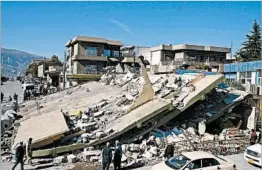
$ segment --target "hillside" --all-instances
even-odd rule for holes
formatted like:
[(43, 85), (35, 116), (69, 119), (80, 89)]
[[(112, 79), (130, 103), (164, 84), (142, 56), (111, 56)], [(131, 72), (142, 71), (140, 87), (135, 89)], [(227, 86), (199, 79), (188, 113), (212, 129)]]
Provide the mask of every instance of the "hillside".
[(12, 77), (14, 76), (23, 75), (27, 65), (34, 59), (44, 58), (41, 56), (37, 55), (22, 51), (14, 49), (1, 48), (1, 54), (2, 58), (1, 62), (2, 66), (2, 76), (7, 76)]

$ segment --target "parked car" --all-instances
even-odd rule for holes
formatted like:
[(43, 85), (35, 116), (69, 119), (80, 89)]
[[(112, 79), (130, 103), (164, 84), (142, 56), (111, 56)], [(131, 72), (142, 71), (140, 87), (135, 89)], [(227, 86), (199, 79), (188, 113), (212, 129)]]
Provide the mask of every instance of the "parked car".
[(236, 166), (234, 162), (222, 156), (215, 156), (206, 152), (199, 151), (195, 151), (193, 152), (186, 152), (175, 156), (170, 158), (166, 161), (160, 163), (152, 167), (152, 170), (235, 170)]
[(262, 149), (261, 144), (256, 144), (248, 147), (247, 148), (244, 153), (244, 159), (248, 161), (250, 164), (259, 165), (257, 166), (262, 166), (261, 150)]

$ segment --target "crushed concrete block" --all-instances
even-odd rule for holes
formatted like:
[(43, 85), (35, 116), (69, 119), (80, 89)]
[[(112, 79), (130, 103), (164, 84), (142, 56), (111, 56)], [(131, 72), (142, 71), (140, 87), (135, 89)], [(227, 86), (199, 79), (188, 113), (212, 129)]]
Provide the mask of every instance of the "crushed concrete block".
[(102, 138), (106, 136), (106, 133), (101, 131), (99, 131), (95, 133), (96, 138)]
[(91, 156), (90, 158), (90, 162), (96, 162), (100, 160), (100, 157), (98, 156)]
[(90, 133), (89, 133), (85, 133), (80, 136), (83, 138), (90, 138), (94, 135)]
[(125, 154), (122, 154), (121, 162), (126, 162), (127, 160), (127, 158)]
[(203, 141), (213, 141), (215, 136), (208, 133), (204, 133), (204, 136), (202, 138)]
[(104, 115), (105, 111), (98, 111), (100, 112), (93, 113), (93, 114), (95, 118), (100, 117)]
[(151, 152), (147, 151), (145, 151), (142, 155), (142, 157), (144, 157), (148, 159), (152, 159), (152, 155)]
[(187, 130), (190, 134), (195, 135), (196, 135), (195, 130), (194, 128), (190, 127), (188, 128), (187, 129)]
[(67, 162), (67, 158), (64, 156), (58, 156), (60, 157), (56, 157), (53, 159), (53, 163), (56, 164), (66, 163)]
[(71, 154), (67, 156), (68, 163), (75, 163), (76, 161), (76, 156), (72, 154)]
[(86, 129), (94, 126), (98, 123), (96, 122), (82, 123), (80, 123), (79, 121), (77, 124), (77, 127), (80, 127), (82, 129)]
[(153, 156), (156, 156), (157, 154), (157, 147), (156, 146), (152, 146), (149, 151)]
[(139, 144), (135, 144), (133, 143), (129, 145), (130, 147), (130, 151), (133, 152), (138, 152), (139, 150)]
[(102, 152), (101, 150), (84, 150), (83, 154), (87, 156), (100, 156)]

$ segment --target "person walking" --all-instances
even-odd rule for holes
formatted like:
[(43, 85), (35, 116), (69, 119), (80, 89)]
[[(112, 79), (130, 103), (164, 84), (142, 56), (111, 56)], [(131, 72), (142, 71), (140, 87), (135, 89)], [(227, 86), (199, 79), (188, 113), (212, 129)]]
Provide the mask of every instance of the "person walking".
[(112, 151), (110, 147), (110, 143), (108, 141), (106, 144), (106, 147), (103, 148), (102, 153), (102, 170), (109, 170), (110, 165), (112, 160)]
[(115, 147), (114, 162), (114, 169), (116, 170), (120, 170), (121, 168), (122, 151), (122, 148), (120, 143), (117, 139), (115, 143)]
[(164, 154), (164, 158), (168, 159), (174, 156), (174, 142), (170, 143), (172, 144), (168, 144), (165, 150)]
[(15, 157), (15, 164), (12, 168), (12, 170), (15, 170), (16, 166), (20, 163), (21, 167), (21, 170), (24, 170), (24, 163), (23, 161), (25, 152), (24, 149), (23, 142), (20, 142), (20, 145), (16, 148)]
[(255, 144), (257, 139), (257, 135), (254, 129), (251, 129), (250, 140), (250, 145), (254, 145)]
[(30, 165), (32, 165), (32, 138), (29, 138), (28, 142), (26, 146), (26, 154), (29, 166)]

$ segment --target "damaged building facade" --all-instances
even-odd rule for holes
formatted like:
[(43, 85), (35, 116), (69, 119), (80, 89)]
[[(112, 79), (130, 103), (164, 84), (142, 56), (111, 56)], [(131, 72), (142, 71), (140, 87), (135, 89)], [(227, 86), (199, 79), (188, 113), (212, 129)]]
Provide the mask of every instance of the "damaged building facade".
[(115, 65), (118, 63), (120, 56), (120, 47), (122, 46), (122, 42), (120, 41), (108, 40), (103, 38), (91, 37), (81, 36), (77, 36), (71, 40), (66, 44), (68, 56), (67, 54), (67, 61), (66, 68), (67, 66), (66, 77), (67, 87), (70, 86), (75, 85), (84, 81), (91, 80), (95, 80), (100, 78), (103, 73), (103, 68), (110, 64), (111, 65)]
[(260, 59), (259, 61), (243, 62), (235, 63), (231, 63), (223, 65), (221, 70), (225, 75), (226, 79), (230, 82), (239, 82), (245, 89), (247, 91), (253, 94), (253, 98), (256, 103), (258, 108), (260, 111), (260, 117), (262, 117), (262, 112), (261, 114), (262, 106), (262, 62)]

